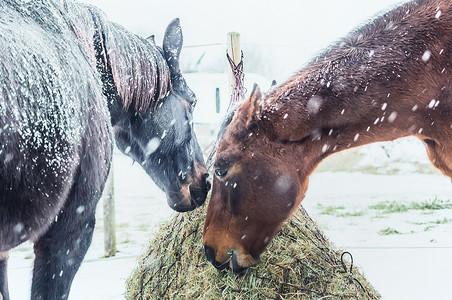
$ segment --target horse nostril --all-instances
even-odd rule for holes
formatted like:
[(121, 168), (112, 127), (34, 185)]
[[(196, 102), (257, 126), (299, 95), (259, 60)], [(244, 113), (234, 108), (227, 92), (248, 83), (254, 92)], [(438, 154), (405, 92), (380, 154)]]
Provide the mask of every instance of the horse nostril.
[(205, 251), (206, 257), (208, 261), (215, 265), (215, 252), (213, 248), (206, 245), (205, 246)]
[(192, 197), (192, 201), (198, 206), (201, 206), (205, 201), (207, 196), (208, 190), (202, 189), (204, 188), (194, 187), (192, 184), (189, 188), (191, 199)]
[(203, 173), (201, 180), (202, 178), (202, 184), (203, 188), (207, 191), (209, 191), (211, 187), (211, 184), (209, 179), (209, 175), (210, 174), (206, 173), (204, 175)]
[(223, 270), (224, 269), (228, 266), (228, 262), (222, 264), (215, 261), (215, 251), (213, 248), (206, 245), (204, 245), (205, 247), (205, 252), (207, 260), (216, 268), (219, 270)]
[(231, 255), (231, 259), (229, 267), (234, 273), (239, 274), (243, 273), (247, 268), (241, 267), (238, 262), (236, 255), (236, 253), (234, 253)]
[(209, 179), (208, 181), (209, 176), (210, 175), (206, 173), (201, 176), (201, 181), (199, 186), (190, 185), (189, 189), (191, 197), (195, 205), (200, 206), (205, 202), (206, 198), (211, 186)]

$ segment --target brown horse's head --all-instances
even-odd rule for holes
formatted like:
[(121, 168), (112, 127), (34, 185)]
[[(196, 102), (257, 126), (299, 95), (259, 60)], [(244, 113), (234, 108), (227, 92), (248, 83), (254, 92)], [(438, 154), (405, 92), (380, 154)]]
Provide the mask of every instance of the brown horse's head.
[(452, 9), (449, 0), (432, 1), (413, 1), (381, 16), (327, 49), (303, 69), (263, 98), (257, 88), (237, 110), (222, 134), (216, 155), (213, 191), (207, 213), (204, 231), (204, 241), (207, 258), (218, 267), (231, 267), (236, 273), (255, 264), (259, 256), (281, 226), (282, 222), (290, 216), (304, 197), (310, 174), (321, 160), (329, 155), (350, 148), (381, 141), (389, 141), (413, 134), (425, 143), (429, 157), (433, 164), (445, 174), (452, 177), (451, 140), (452, 85), (450, 78), (450, 67), (452, 48)]
[(212, 194), (207, 213), (204, 230), (204, 244), (207, 258), (218, 268), (230, 267), (234, 272), (239, 272), (257, 263), (258, 258), (280, 227), (283, 221), (289, 217), (302, 200), (307, 186), (307, 177), (301, 181), (300, 171), (290, 157), (295, 157), (295, 150), (282, 143), (273, 141), (265, 135), (258, 119), (262, 98), (259, 90), (256, 86), (250, 97), (236, 111), (225, 130), (221, 135), (214, 165), (214, 177)]

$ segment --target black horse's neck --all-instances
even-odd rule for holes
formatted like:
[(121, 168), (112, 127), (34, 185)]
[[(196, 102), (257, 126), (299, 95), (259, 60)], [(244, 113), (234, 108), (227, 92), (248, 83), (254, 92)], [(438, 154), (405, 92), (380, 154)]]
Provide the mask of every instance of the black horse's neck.
[[(120, 26), (105, 20), (98, 12), (91, 9), (93, 46), (96, 68), (102, 82), (103, 93), (107, 100), (113, 126), (120, 122), (125, 111), (131, 114), (139, 113), (142, 117), (151, 110), (155, 111), (159, 105), (172, 89), (172, 75), (181, 76), (178, 68), (169, 66), (162, 50), (154, 44), (128, 32)], [(134, 63), (130, 64), (129, 57), (133, 57)], [(174, 61), (179, 60), (175, 56)], [(171, 69), (177, 69), (175, 73)]]
[(120, 118), (119, 115), (122, 109), (120, 104), (118, 92), (115, 85), (111, 66), (109, 63), (108, 52), (105, 46), (105, 35), (101, 27), (102, 26), (100, 21), (94, 12), (91, 12), (92, 14), (94, 26), (94, 48), (96, 60), (96, 68), (101, 77), (102, 87), (102, 91), (107, 100), (107, 105), (110, 113), (112, 126), (118, 123)]

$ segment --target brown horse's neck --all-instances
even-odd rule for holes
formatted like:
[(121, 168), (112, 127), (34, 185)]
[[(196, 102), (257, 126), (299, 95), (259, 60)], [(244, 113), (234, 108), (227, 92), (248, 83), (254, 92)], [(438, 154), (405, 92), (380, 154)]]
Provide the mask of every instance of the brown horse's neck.
[[(452, 87), (448, 79), (443, 77), (434, 79), (427, 84), (417, 80), (417, 76), (413, 74), (411, 83), (395, 82), (393, 89), (389, 89), (383, 84), (375, 82), (368, 85), (365, 91), (345, 90), (339, 95), (331, 95), (323, 96), (322, 90), (308, 98), (289, 92), (284, 100), (274, 101), (281, 103), (277, 109), (267, 110), (262, 111), (263, 124), (267, 127), (271, 139), (290, 144), (301, 148), (300, 157), (304, 159), (303, 164), (309, 163), (313, 168), (324, 158), (334, 153), (350, 148), (381, 141), (391, 141), (399, 138), (413, 135), (423, 140), (431, 140), (440, 145), (452, 142), (452, 97)], [(433, 76), (433, 72), (423, 75)], [(433, 81), (437, 81), (435, 85), (431, 85)]]
[(412, 135), (425, 139), (443, 147), (452, 139), (452, 85), (451, 81), (452, 67), (452, 8), (449, 1), (423, 1), (411, 2), (375, 20), (370, 24), (354, 32), (319, 56), (304, 69), (267, 95), (263, 100), (259, 115), (261, 126), (271, 140), (302, 146), (303, 153), (310, 153), (308, 159), (314, 165), (328, 155), (345, 149), (379, 141), (389, 141), (402, 137)]
[[(263, 123), (268, 127), (271, 139), (296, 147), (297, 156), (304, 169), (303, 175), (309, 175), (312, 171), (323, 159), (332, 154), (343, 150), (379, 141), (389, 141), (408, 136), (415, 136), (429, 143), (433, 143), (447, 149), (452, 145), (452, 86), (447, 78), (439, 76), (426, 84), (418, 80), (416, 75), (412, 74), (410, 84), (400, 81), (394, 81), (394, 89), (389, 89), (383, 84), (376, 82), (369, 84), (366, 89), (360, 92), (353, 89), (349, 91), (344, 90), (340, 95), (321, 96), (322, 90), (308, 98), (295, 94), (289, 93), (278, 109), (268, 110), (262, 112)], [(448, 174), (449, 167), (438, 167)], [(428, 72), (423, 76), (435, 76), (433, 72)]]

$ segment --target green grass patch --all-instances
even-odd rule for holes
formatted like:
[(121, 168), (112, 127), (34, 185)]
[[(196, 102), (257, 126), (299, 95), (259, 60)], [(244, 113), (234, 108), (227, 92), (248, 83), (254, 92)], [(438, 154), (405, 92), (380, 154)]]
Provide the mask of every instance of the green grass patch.
[(430, 225), (424, 228), (424, 232), (427, 232), (436, 227), (436, 225)]
[(452, 219), (444, 218), (443, 219), (439, 219), (430, 223), (435, 224), (439, 225), (442, 224), (447, 224), (452, 222)]
[(421, 202), (410, 202), (406, 203), (394, 201), (387, 201), (378, 203), (374, 205), (370, 206), (370, 209), (381, 211), (385, 213), (401, 213), (406, 212), (410, 210), (433, 210), (452, 209), (452, 204), (449, 200), (445, 201), (436, 198), (432, 200), (428, 200)]
[(379, 231), (378, 234), (383, 235), (392, 235), (401, 234), (400, 232), (390, 227), (386, 227), (388, 228)]
[(394, 201), (390, 202), (388, 201), (384, 201), (386, 202), (381, 202), (374, 205), (370, 206), (370, 209), (379, 210), (380, 210), (386, 213), (396, 213), (405, 212), (409, 210), (409, 207), (405, 204)]
[(318, 204), (317, 207), (322, 210), (321, 211), (320, 214), (327, 215), (336, 215), (340, 210), (344, 210), (346, 208), (343, 206), (323, 206), (322, 204)]
[(420, 203), (413, 202), (412, 205), (412, 209), (419, 210), (437, 210), (448, 209), (452, 209), (452, 203), (449, 201), (444, 201), (436, 198), (432, 200), (428, 200)]
[(337, 217), (356, 217), (363, 216), (365, 214), (364, 211), (360, 210), (361, 211), (356, 211), (340, 213), (336, 214)]
[(424, 222), (413, 222), (414, 225), (438, 225), (447, 224), (452, 222), (452, 219), (446, 218), (445, 216), (445, 218), (432, 221)]
[(357, 211), (343, 211), (345, 210), (345, 206), (323, 206), (322, 204), (318, 204), (316, 208), (321, 209), (320, 214), (333, 216), (338, 217), (350, 217), (363, 216), (365, 212), (361, 210)]

